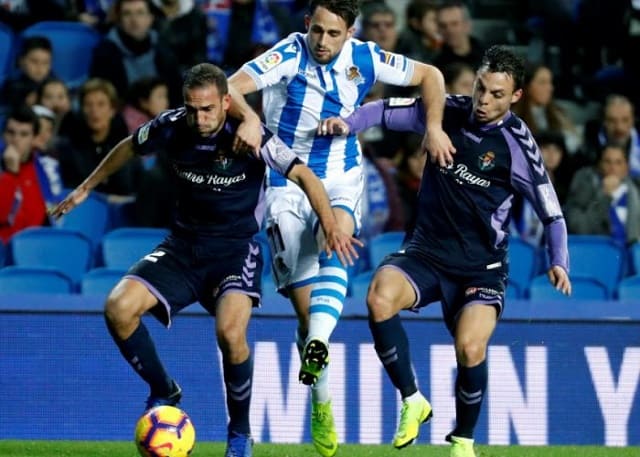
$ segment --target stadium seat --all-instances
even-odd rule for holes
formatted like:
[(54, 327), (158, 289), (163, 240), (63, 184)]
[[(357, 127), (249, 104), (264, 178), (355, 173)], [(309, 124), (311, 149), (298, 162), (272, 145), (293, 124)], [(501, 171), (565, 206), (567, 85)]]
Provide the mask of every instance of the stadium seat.
[(129, 267), (146, 255), (151, 253), (156, 246), (169, 234), (169, 229), (159, 228), (125, 227), (116, 229), (105, 234), (102, 240), (102, 255), (104, 266), (113, 269), (128, 270)]
[(0, 240), (0, 267), (3, 267), (5, 264), (7, 256), (7, 247), (4, 243), (4, 242)]
[(56, 223), (57, 227), (78, 231), (90, 239), (96, 249), (100, 244), (101, 240), (109, 225), (109, 209), (106, 197), (93, 191), (85, 201), (76, 207), (69, 213), (61, 217)]
[(618, 286), (618, 300), (630, 301), (631, 300), (640, 302), (640, 274), (639, 274), (622, 279)]
[(607, 291), (607, 298), (614, 298), (618, 284), (623, 274), (626, 260), (625, 250), (608, 236), (576, 235), (569, 235), (568, 242), (570, 261), (571, 280), (578, 278), (589, 278), (601, 283)]
[(348, 295), (355, 298), (359, 300), (365, 300), (367, 295), (369, 285), (374, 274), (374, 270), (370, 270), (357, 275), (350, 280), (348, 291)]
[(531, 282), (529, 296), (531, 300), (562, 300), (566, 299), (583, 300), (605, 300), (609, 298), (608, 292), (603, 284), (591, 278), (579, 277), (571, 279), (572, 285), (572, 292), (571, 296), (566, 296), (556, 289), (550, 283), (546, 274), (534, 277)]
[(54, 293), (69, 294), (73, 292), (74, 288), (73, 281), (65, 274), (53, 268), (13, 266), (8, 266), (0, 269), (0, 293)]
[(92, 266), (93, 260), (91, 241), (82, 234), (73, 230), (51, 227), (35, 227), (25, 229), (13, 235), (10, 242), (14, 265), (29, 267), (47, 267), (54, 268), (67, 275), (73, 281), (74, 285), (79, 285), (83, 274)]
[(636, 275), (640, 274), (640, 242), (635, 242), (628, 248), (630, 259), (630, 264), (632, 272)]
[(526, 298), (528, 294), (528, 287), (531, 280), (537, 271), (538, 249), (535, 247), (519, 238), (511, 238), (509, 241), (509, 249), (508, 253), (509, 265), (509, 284), (515, 286), (518, 290), (518, 298)]
[(81, 286), (81, 293), (84, 295), (102, 295), (106, 296), (126, 273), (126, 270), (114, 269), (101, 267), (90, 270), (83, 275)]
[(510, 300), (511, 299), (520, 299), (524, 298), (522, 290), (520, 287), (520, 285), (509, 280), (505, 292), (505, 298)]
[(385, 232), (372, 237), (369, 242), (369, 259), (371, 268), (373, 269), (377, 268), (386, 255), (397, 251), (400, 249), (405, 236), (405, 231), (392, 231), (390, 232)]
[(11, 28), (0, 22), (0, 87), (11, 73), (13, 66), (15, 54), (15, 36)]
[(80, 22), (54, 21), (41, 21), (23, 30), (20, 35), (21, 38), (33, 36), (45, 36), (51, 41), (53, 49), (53, 57), (52, 64), (54, 74), (60, 78), (71, 88), (76, 88), (85, 82), (88, 76), (93, 50), (101, 39), (101, 35), (93, 28)]

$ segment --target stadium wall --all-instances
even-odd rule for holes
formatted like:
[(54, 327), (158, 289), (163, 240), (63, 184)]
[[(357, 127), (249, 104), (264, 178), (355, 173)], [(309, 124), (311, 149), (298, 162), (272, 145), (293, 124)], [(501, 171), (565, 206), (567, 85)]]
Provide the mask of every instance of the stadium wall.
[[(487, 354), (491, 379), (477, 432), (478, 443), (539, 445), (582, 444), (621, 446), (640, 444), (640, 303), (563, 301), (544, 303), (511, 300)], [(52, 439), (131, 440), (135, 421), (143, 409), (147, 389), (121, 357), (106, 331), (101, 313), (102, 298), (76, 296), (0, 295), (0, 391), (2, 395), (0, 439)], [(310, 441), (308, 389), (296, 382), (299, 364), (293, 340), (295, 324), (286, 301), (272, 296), (267, 307), (256, 312), (249, 331), (254, 357), (254, 386), (251, 421), (256, 441), (297, 443)], [(390, 443), (397, 420), (399, 401), (374, 352), (361, 301), (351, 301), (346, 304), (347, 315), (339, 325), (332, 343), (331, 381), (337, 428), (342, 441), (353, 443)], [(145, 320), (169, 369), (184, 389), (182, 407), (192, 416), (199, 440), (220, 441), (226, 439), (226, 415), (220, 357), (216, 349), (212, 320), (194, 305), (176, 319), (169, 332), (151, 319)], [(431, 305), (421, 317), (407, 314), (406, 327), (411, 342), (415, 367), (422, 389), (434, 406), (434, 420), (422, 430), (421, 442), (441, 443), (451, 428), (455, 410), (453, 392), (455, 362), (451, 340), (439, 317), (439, 305)]]

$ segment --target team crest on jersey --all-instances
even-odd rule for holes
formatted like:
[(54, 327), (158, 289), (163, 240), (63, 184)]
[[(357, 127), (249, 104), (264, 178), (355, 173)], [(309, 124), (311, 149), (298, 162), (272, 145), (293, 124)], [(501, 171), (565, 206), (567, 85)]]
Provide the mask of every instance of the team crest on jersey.
[(346, 69), (346, 76), (349, 81), (353, 81), (356, 85), (358, 85), (364, 82), (364, 79), (360, 72), (359, 67), (358, 67), (354, 65)]
[(495, 153), (491, 151), (487, 151), (487, 152), (480, 156), (478, 164), (481, 171), (485, 171), (492, 170), (495, 166)]
[(214, 161), (215, 165), (218, 170), (225, 171), (231, 166), (233, 160), (230, 158), (223, 155), (219, 155)]
[(256, 64), (261, 71), (266, 72), (270, 70), (282, 62), (283, 58), (282, 54), (277, 51), (273, 51), (260, 59), (256, 61)]

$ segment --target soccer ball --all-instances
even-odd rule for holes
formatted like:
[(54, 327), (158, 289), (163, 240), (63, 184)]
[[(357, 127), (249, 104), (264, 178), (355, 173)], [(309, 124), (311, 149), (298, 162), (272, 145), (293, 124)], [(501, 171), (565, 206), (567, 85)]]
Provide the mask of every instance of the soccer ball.
[(135, 441), (140, 455), (144, 457), (186, 457), (190, 455), (195, 445), (195, 429), (188, 415), (180, 409), (172, 406), (157, 406), (145, 412), (137, 422), (135, 430)]

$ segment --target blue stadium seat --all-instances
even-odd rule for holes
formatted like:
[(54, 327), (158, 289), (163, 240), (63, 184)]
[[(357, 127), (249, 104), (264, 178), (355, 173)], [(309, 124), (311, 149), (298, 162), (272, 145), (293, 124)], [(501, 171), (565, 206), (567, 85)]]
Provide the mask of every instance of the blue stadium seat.
[(370, 270), (359, 274), (352, 278), (349, 283), (348, 295), (355, 298), (359, 300), (365, 300), (367, 295), (369, 285), (373, 277), (375, 270)]
[[(511, 299), (520, 299), (524, 298), (524, 296), (520, 285), (513, 282), (510, 278), (505, 291), (505, 298), (510, 300)], [(528, 288), (528, 283), (527, 286)]]
[(52, 227), (34, 227), (25, 229), (13, 235), (10, 244), (14, 264), (19, 266), (34, 267), (49, 267), (57, 269), (71, 278), (75, 286), (79, 284), (84, 273), (91, 267), (93, 262), (92, 245), (88, 238), (78, 232), (72, 230)]
[(105, 234), (102, 240), (102, 256), (104, 265), (109, 268), (113, 269), (128, 270), (129, 267), (146, 255), (151, 253), (156, 246), (169, 234), (169, 229), (159, 228), (124, 227), (116, 229)]
[(605, 300), (609, 298), (608, 292), (603, 284), (591, 278), (580, 277), (572, 278), (572, 296), (566, 296), (552, 286), (549, 282), (547, 274), (537, 276), (531, 281), (529, 296), (531, 300), (561, 300), (565, 299), (584, 300)]
[[(104, 195), (94, 192), (93, 191), (85, 201), (76, 207), (69, 213), (61, 217), (56, 223), (57, 227), (78, 231), (90, 239), (94, 247), (98, 247), (109, 225), (109, 205)], [(66, 193), (70, 192), (67, 189)]]
[(83, 275), (81, 286), (81, 293), (85, 295), (102, 295), (106, 296), (126, 273), (126, 270), (114, 269), (101, 267), (90, 270)]
[(0, 22), (0, 87), (11, 73), (13, 66), (15, 54), (15, 36), (11, 28)]
[(373, 269), (377, 268), (386, 255), (397, 251), (400, 249), (405, 236), (405, 231), (392, 231), (382, 233), (371, 238), (369, 242), (369, 259), (371, 268)]
[(537, 271), (537, 266), (538, 252), (537, 248), (519, 238), (511, 238), (509, 241), (509, 249), (508, 253), (509, 265), (509, 284), (515, 286), (518, 291), (518, 298), (526, 298), (528, 294), (528, 287), (531, 280)]
[(605, 236), (579, 235), (569, 235), (568, 242), (570, 261), (570, 271), (571, 279), (582, 278), (589, 278), (601, 283), (607, 291), (607, 298), (614, 298), (618, 284), (623, 274), (626, 261), (626, 254), (624, 248), (614, 242), (611, 237)]
[(43, 21), (35, 24), (23, 30), (20, 35), (21, 38), (33, 36), (45, 36), (51, 41), (53, 49), (53, 57), (52, 64), (54, 74), (63, 80), (70, 88), (77, 88), (87, 80), (94, 47), (101, 41), (101, 35), (94, 28), (79, 22), (55, 21)]
[(640, 302), (640, 274), (636, 274), (636, 275), (625, 278), (621, 280), (618, 286), (618, 296), (619, 300), (630, 301), (635, 301)]
[(73, 292), (74, 288), (73, 281), (65, 274), (53, 268), (37, 267), (9, 266), (0, 269), (0, 293), (52, 293), (69, 294)]
[(0, 240), (0, 267), (2, 267), (5, 265), (7, 256), (7, 247), (4, 243), (4, 242)]

